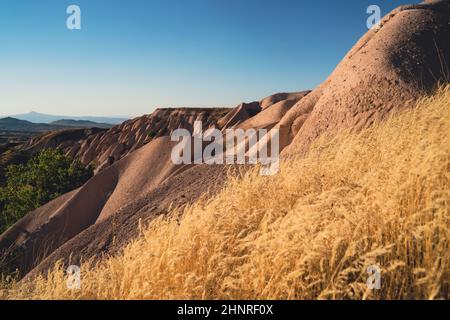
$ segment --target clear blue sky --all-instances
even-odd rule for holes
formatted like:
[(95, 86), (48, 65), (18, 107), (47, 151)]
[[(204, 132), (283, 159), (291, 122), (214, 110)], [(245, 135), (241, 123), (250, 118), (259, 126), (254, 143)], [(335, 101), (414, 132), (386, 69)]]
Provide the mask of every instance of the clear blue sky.
[[(294, 91), (312, 88), (324, 80), (355, 42), (366, 32), (367, 8), (370, 4), (380, 5), (383, 16), (398, 5), (417, 1), (383, 0), (307, 1), (297, 0), (33, 0), (0, 0), (0, 115), (32, 111), (68, 115), (139, 115), (152, 112), (155, 107), (235, 106), (242, 101), (254, 101), (279, 91)], [(66, 29), (66, 7), (71, 4), (79, 5), (82, 12), (82, 30), (71, 30)]]

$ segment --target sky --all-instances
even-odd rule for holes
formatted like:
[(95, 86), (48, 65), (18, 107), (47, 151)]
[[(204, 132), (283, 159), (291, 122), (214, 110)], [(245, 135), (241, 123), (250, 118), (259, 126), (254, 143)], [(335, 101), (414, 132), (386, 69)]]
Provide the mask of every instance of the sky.
[[(324, 80), (358, 39), (367, 31), (366, 22), (369, 15), (366, 11), (369, 5), (379, 5), (383, 16), (399, 5), (419, 2), (415, 0), (325, 0), (120, 0), (0, 0), (0, 115), (18, 114), (32, 111), (62, 115), (136, 116), (151, 113), (156, 107), (233, 107), (241, 102), (259, 100), (274, 93), (312, 89)], [(68, 5), (79, 5), (81, 12), (81, 30), (69, 30), (66, 25)]]

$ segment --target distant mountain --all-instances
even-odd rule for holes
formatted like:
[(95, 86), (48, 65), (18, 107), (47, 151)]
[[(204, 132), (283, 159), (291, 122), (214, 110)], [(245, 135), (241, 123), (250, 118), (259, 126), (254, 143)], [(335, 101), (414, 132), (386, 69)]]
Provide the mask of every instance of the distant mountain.
[(54, 125), (81, 128), (104, 128), (108, 129), (113, 127), (114, 125), (113, 124), (105, 123), (93, 122), (95, 121), (81, 120), (64, 119), (60, 120), (54, 121), (49, 124)]
[(30, 132), (37, 133), (50, 131), (59, 130), (67, 128), (66, 126), (46, 124), (40, 123), (33, 123), (29, 121), (17, 119), (10, 117), (0, 119), (0, 130), (3, 131)]
[(125, 117), (107, 117), (85, 116), (81, 117), (77, 116), (70, 116), (52, 115), (40, 113), (32, 111), (28, 113), (15, 115), (11, 115), (10, 117), (21, 120), (25, 120), (34, 123), (46, 123), (48, 124), (60, 120), (73, 120), (90, 121), (100, 123), (117, 125), (129, 119)]
[(39, 133), (60, 130), (78, 128), (97, 128), (108, 129), (114, 126), (112, 124), (104, 123), (99, 123), (91, 121), (77, 120), (66, 119), (55, 121), (51, 123), (35, 123), (10, 117), (0, 119), (0, 131), (13, 131), (18, 132)]

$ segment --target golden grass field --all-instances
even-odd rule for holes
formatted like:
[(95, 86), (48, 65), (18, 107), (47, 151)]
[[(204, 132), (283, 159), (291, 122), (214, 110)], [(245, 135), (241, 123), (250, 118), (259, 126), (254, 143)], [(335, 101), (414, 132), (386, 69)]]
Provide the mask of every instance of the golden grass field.
[[(41, 277), (28, 284), (15, 284), (3, 288), (3, 298), (10, 299), (449, 299), (450, 259), (449, 240), (450, 176), (450, 85), (433, 96), (422, 99), (417, 108), (405, 112), (360, 133), (342, 133), (331, 141), (320, 140), (305, 157), (284, 162), (278, 175), (271, 177), (259, 176), (256, 168), (242, 179), (230, 178), (222, 193), (208, 201), (201, 201), (179, 212), (174, 212), (171, 218), (160, 218), (142, 231), (142, 235), (127, 247), (121, 255), (109, 258), (95, 265), (87, 263), (82, 266), (82, 285), (80, 290), (67, 290), (64, 270), (59, 265), (45, 278)], [(370, 290), (367, 286), (367, 268), (375, 264), (381, 268), (381, 290)]]

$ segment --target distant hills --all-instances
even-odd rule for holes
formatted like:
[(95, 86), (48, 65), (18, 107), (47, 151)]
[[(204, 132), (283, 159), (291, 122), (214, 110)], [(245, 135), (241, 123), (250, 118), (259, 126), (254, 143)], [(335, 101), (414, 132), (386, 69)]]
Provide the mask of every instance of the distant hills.
[(32, 132), (36, 133), (57, 130), (68, 128), (64, 126), (40, 123), (34, 123), (24, 120), (22, 120), (10, 117), (0, 119), (0, 131), (11, 131), (28, 132)]
[(103, 123), (85, 120), (84, 120), (83, 120), (61, 119), (50, 123), (50, 125), (64, 126), (66, 127), (87, 128), (94, 128), (92, 127), (100, 128), (104, 128), (108, 129), (114, 126), (112, 125), (114, 124), (107, 123)]
[(112, 124), (104, 123), (99, 123), (91, 121), (83, 120), (79, 120), (65, 119), (59, 120), (49, 123), (34, 123), (26, 120), (22, 120), (10, 117), (0, 119), (0, 131), (11, 131), (20, 132), (39, 133), (58, 130), (77, 128), (99, 128), (108, 129), (114, 126)]
[[(15, 118), (15, 119), (28, 121), (34, 123), (45, 124), (49, 124), (58, 121), (62, 120), (66, 121), (68, 120), (83, 121), (88, 121), (102, 124), (117, 125), (129, 119), (126, 117), (107, 117), (85, 116), (70, 116), (52, 115), (40, 113), (32, 111), (28, 113), (15, 115), (11, 115), (10, 118)], [(79, 124), (76, 125), (79, 126)]]
[(66, 132), (83, 129), (91, 130), (106, 130), (112, 128), (116, 123), (120, 123), (128, 119), (125, 118), (89, 117), (85, 118), (103, 120), (105, 122), (98, 122), (90, 120), (75, 119), (51, 115), (42, 114), (34, 112), (20, 115), (13, 117), (0, 118), (0, 155), (10, 148), (24, 143), (33, 137), (53, 131), (58, 132)]

